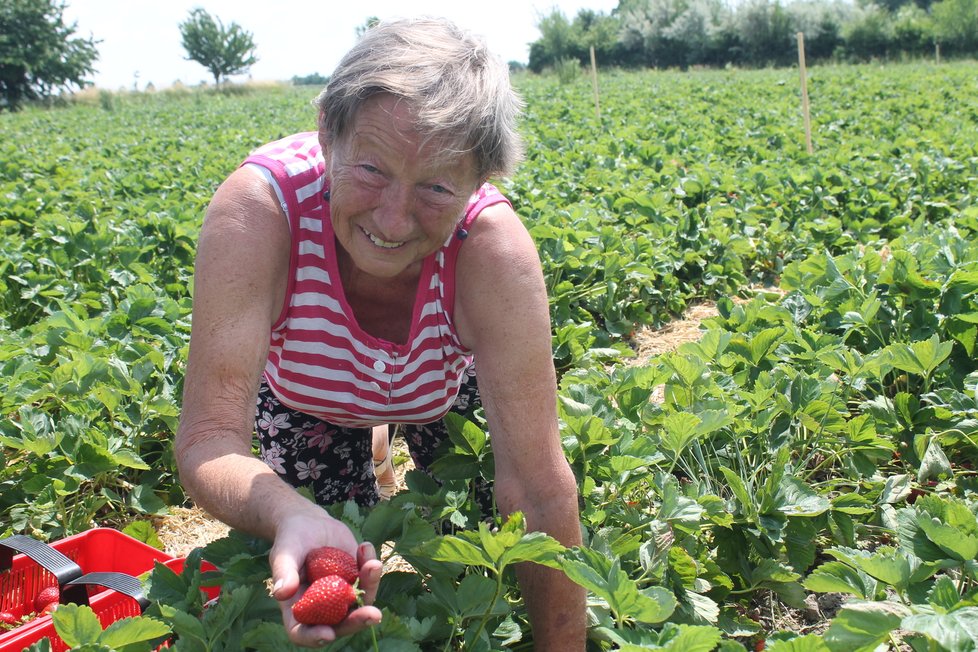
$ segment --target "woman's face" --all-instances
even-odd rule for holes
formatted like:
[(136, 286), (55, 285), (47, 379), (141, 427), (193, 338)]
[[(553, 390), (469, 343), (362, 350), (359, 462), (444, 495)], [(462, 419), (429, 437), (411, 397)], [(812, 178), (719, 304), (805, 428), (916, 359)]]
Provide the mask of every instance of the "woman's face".
[(455, 228), (478, 184), (471, 155), (447, 156), (436, 140), (425, 141), (415, 128), (412, 113), (406, 103), (388, 95), (378, 95), (368, 100), (356, 115), (349, 136), (324, 147), (330, 184), (330, 208), (332, 225), (341, 250), (337, 254), (359, 272), (386, 279), (419, 273), (422, 259), (439, 249)]

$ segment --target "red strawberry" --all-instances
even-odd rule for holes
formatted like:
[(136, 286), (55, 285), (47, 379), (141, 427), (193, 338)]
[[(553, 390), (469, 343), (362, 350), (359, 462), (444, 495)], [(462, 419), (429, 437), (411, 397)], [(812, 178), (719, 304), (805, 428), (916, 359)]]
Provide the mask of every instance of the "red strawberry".
[(13, 626), (19, 624), (19, 619), (10, 612), (4, 611), (0, 613), (0, 625), (6, 625)]
[(42, 612), (46, 606), (52, 603), (57, 604), (60, 599), (60, 594), (57, 586), (49, 586), (40, 591), (35, 598), (34, 603), (35, 611)]
[(355, 589), (341, 577), (332, 575), (314, 581), (305, 592), (300, 600), (292, 605), (292, 614), (299, 623), (310, 625), (336, 625), (344, 619), (357, 600), (357, 594)]
[(50, 602), (41, 609), (40, 614), (41, 616), (49, 614), (54, 611), (59, 607), (60, 602)]
[(346, 552), (334, 547), (326, 546), (315, 549), (308, 554), (305, 561), (306, 580), (310, 583), (330, 575), (338, 575), (351, 585), (355, 583), (359, 576), (359, 569), (354, 558)]

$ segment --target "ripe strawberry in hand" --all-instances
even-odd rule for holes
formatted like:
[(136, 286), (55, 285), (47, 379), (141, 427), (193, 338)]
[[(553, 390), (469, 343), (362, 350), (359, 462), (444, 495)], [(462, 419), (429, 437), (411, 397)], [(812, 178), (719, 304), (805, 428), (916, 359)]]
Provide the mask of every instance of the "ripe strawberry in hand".
[(305, 561), (306, 580), (311, 584), (317, 580), (330, 575), (336, 575), (342, 578), (349, 584), (354, 584), (360, 575), (356, 560), (346, 552), (334, 547), (326, 546), (315, 549), (308, 554)]
[(310, 625), (335, 625), (341, 622), (349, 612), (351, 607), (357, 602), (357, 590), (342, 578), (336, 575), (331, 575), (316, 580), (308, 587), (302, 597), (292, 605), (292, 614), (299, 623)]
[(44, 612), (45, 608), (52, 603), (56, 605), (59, 603), (60, 597), (59, 588), (56, 586), (49, 586), (40, 591), (35, 598), (34, 603), (35, 612)]

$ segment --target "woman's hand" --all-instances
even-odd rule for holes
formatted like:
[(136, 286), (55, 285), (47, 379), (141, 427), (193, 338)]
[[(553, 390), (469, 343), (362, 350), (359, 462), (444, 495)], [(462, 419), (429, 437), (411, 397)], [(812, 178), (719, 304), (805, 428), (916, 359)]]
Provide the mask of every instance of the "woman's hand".
[[(349, 635), (380, 622), (382, 612), (373, 606), (382, 572), (382, 567), (373, 545), (367, 542), (358, 545), (349, 529), (342, 523), (324, 514), (313, 522), (308, 518), (292, 518), (280, 524), (269, 556), (273, 580), (273, 597), (280, 601), (284, 624), (290, 640), (297, 645), (312, 647), (321, 646), (343, 636)], [(303, 569), (305, 558), (310, 551), (321, 546), (332, 546), (347, 552), (356, 558), (359, 569), (358, 589), (363, 592), (362, 599), (364, 605), (353, 610), (342, 622), (335, 626), (316, 626), (299, 624), (293, 617), (291, 607), (301, 597), (307, 586), (304, 582)]]

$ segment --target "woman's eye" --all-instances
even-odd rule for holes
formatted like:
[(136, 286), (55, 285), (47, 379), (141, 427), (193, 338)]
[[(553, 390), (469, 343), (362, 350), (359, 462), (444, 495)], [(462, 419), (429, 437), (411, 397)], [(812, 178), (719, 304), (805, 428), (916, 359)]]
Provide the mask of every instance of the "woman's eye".
[(368, 164), (361, 164), (361, 169), (372, 174), (375, 174), (381, 172), (378, 168), (372, 165)]
[(449, 194), (451, 191), (446, 187), (439, 184), (433, 184), (429, 188), (434, 192), (440, 194)]

